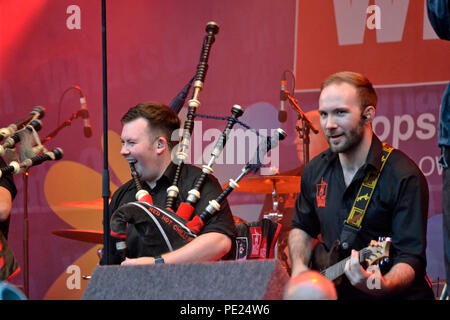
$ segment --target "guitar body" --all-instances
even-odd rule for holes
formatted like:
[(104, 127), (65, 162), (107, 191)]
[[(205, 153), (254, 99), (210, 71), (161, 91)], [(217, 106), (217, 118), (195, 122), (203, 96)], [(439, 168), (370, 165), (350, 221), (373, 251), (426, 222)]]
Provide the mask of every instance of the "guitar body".
[[(311, 268), (320, 272), (325, 270), (329, 267), (336, 264), (340, 261), (346, 257), (342, 253), (340, 247), (340, 243), (337, 239), (329, 250), (323, 242), (318, 242), (313, 251), (311, 259)], [(337, 285), (341, 283), (341, 278), (343, 277), (339, 277), (333, 281)]]

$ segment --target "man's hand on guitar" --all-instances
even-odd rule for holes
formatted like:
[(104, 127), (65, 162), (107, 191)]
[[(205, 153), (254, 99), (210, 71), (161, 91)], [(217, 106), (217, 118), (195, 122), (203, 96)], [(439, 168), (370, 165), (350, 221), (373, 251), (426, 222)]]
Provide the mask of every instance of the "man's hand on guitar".
[(345, 266), (344, 271), (351, 284), (358, 289), (370, 295), (379, 296), (388, 294), (389, 292), (386, 282), (380, 271), (378, 267), (374, 265), (370, 266), (366, 271), (360, 264), (359, 252), (352, 249), (352, 253), (350, 259), (346, 262)]

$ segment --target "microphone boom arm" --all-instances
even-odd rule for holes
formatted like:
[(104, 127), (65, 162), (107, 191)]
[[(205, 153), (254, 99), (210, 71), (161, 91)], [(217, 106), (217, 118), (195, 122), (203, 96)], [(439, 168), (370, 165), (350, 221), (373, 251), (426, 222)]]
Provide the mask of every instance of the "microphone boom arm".
[(85, 118), (88, 111), (82, 108), (72, 114), (70, 118), (63, 122), (54, 130), (41, 140), (42, 145), (43, 144), (49, 141), (55, 137), (60, 131), (66, 127), (72, 126), (71, 125), (73, 120), (79, 118), (83, 119)]
[(299, 114), (299, 117), (305, 121), (315, 134), (317, 134), (320, 132), (319, 131), (316, 127), (309, 119), (306, 115), (298, 105), (297, 103), (298, 101), (292, 97), (290, 95), (286, 90), (287, 98), (289, 101), (294, 110)]
[(297, 104), (298, 101), (291, 96), (287, 90), (285, 90), (285, 95), (293, 109), (298, 113), (298, 119), (302, 119), (302, 127), (301, 129), (297, 127), (296, 128), (299, 134), (299, 138), (303, 140), (303, 163), (306, 165), (309, 161), (309, 147), (310, 141), (309, 136), (310, 128), (316, 135), (320, 132), (316, 127)]

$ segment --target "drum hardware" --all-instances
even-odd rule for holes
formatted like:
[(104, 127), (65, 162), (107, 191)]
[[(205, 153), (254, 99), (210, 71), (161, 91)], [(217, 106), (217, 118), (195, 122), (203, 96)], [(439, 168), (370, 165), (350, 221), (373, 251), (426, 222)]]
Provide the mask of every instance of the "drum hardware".
[[(266, 218), (276, 222), (280, 221), (283, 217), (283, 213), (278, 210), (279, 198), (279, 194), (294, 193), (300, 193), (300, 188), (301, 176), (288, 176), (276, 175), (274, 176), (251, 177), (242, 179), (239, 184), (239, 188), (236, 189), (237, 192), (242, 192), (262, 194), (271, 194), (273, 203), (273, 211), (269, 213), (264, 214), (263, 218)], [(228, 184), (224, 184), (222, 188), (228, 187)]]
[[(276, 190), (278, 194), (295, 193), (300, 193), (300, 188), (301, 176), (290, 176), (276, 175), (274, 176), (270, 176), (250, 177), (242, 179), (239, 184), (239, 188), (236, 189), (237, 192), (242, 192), (262, 194), (272, 194), (274, 191), (274, 187), (276, 184)], [(224, 189), (229, 185), (224, 183), (223, 187)]]
[[(272, 181), (273, 185), (272, 197), (273, 207), (273, 211), (264, 215), (263, 217), (270, 220), (281, 224), (281, 221), (283, 217), (283, 213), (278, 210), (279, 199), (279, 195), (277, 193), (277, 178), (273, 178), (275, 179), (269, 179)], [(285, 247), (282, 242), (278, 239), (275, 245), (274, 253), (275, 257), (281, 261), (283, 266), (287, 265), (287, 264), (284, 258), (283, 260), (284, 254), (283, 256), (283, 251)], [(284, 183), (282, 179), (278, 180), (282, 183)]]
[[(278, 206), (279, 204), (280, 194), (293, 193), (300, 193), (301, 176), (287, 176), (276, 175), (272, 176), (251, 177), (244, 179), (239, 183), (240, 188), (235, 191), (242, 192), (271, 194), (273, 203), (272, 212), (263, 214), (263, 218), (268, 219), (275, 222), (280, 223), (284, 216), (283, 212), (279, 211)], [(285, 251), (287, 247), (287, 239), (278, 239), (275, 245), (274, 254), (281, 263), (283, 268), (290, 274), (291, 270), (288, 255)]]
[(56, 230), (52, 231), (52, 235), (53, 234), (60, 237), (89, 243), (102, 244), (103, 244), (103, 231), (83, 229), (63, 229), (61, 230)]
[(103, 198), (99, 198), (92, 201), (82, 202), (64, 202), (58, 203), (55, 205), (60, 206), (88, 209), (98, 210), (102, 210), (103, 208)]
[(271, 180), (273, 184), (272, 198), (273, 204), (273, 212), (264, 215), (264, 218), (271, 220), (275, 222), (279, 222), (283, 218), (283, 214), (282, 213), (278, 211), (278, 204), (279, 198), (277, 194), (277, 179), (271, 179)]
[(266, 220), (267, 219), (277, 222), (282, 220), (281, 219), (283, 218), (283, 213), (275, 211), (275, 212), (268, 213), (263, 216)]

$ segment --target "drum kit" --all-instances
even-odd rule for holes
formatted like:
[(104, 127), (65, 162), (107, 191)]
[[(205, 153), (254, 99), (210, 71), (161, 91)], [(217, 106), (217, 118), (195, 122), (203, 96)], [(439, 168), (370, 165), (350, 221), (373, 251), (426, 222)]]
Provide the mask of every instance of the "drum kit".
[[(300, 184), (301, 176), (294, 176), (274, 175), (272, 176), (267, 176), (251, 177), (243, 179), (239, 184), (239, 188), (235, 189), (238, 192), (261, 194), (271, 194), (272, 198), (273, 208), (272, 212), (264, 214), (263, 218), (269, 219), (275, 222), (281, 222), (284, 214), (278, 210), (278, 195), (292, 193), (296, 194), (300, 193)], [(228, 185), (225, 183), (224, 188)]]

